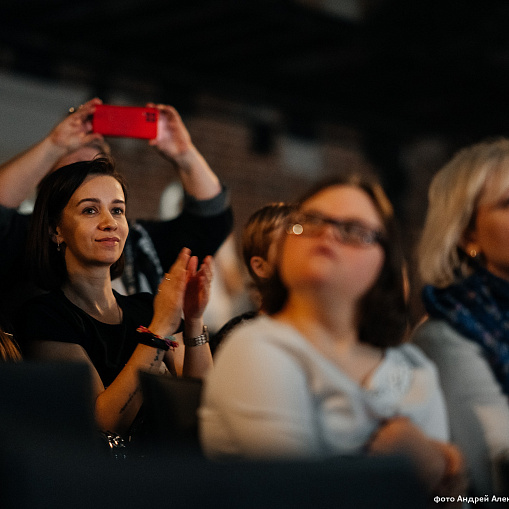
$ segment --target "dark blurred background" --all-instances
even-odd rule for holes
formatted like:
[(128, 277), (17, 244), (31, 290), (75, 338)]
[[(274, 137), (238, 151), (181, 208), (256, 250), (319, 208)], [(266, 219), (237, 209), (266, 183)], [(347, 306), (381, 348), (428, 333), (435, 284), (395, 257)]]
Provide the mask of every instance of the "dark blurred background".
[[(96, 95), (108, 103), (141, 105), (148, 101), (168, 103), (179, 109), (198, 148), (232, 192), (237, 234), (251, 212), (268, 201), (292, 199), (313, 181), (345, 168), (372, 169), (378, 173), (397, 209), (410, 259), (426, 207), (426, 190), (431, 176), (457, 148), (480, 139), (509, 133), (508, 101), (509, 79), (509, 2), (502, 0), (437, 0), (415, 1), (391, 0), (107, 0), (2, 0), (0, 9), (0, 159), (5, 160), (44, 136), (70, 107)], [(131, 184), (131, 217), (158, 217), (161, 191), (175, 179), (158, 156), (139, 140), (112, 139), (113, 154)]]

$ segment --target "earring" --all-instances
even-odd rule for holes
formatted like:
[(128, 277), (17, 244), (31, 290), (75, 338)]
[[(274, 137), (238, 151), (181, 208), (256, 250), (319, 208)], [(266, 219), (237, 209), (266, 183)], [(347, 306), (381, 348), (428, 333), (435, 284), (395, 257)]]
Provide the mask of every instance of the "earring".
[(60, 246), (60, 242), (58, 240), (57, 243), (57, 251), (60, 252), (61, 250)]
[(478, 254), (476, 249), (472, 248), (469, 252), (469, 256), (472, 258), (476, 258)]

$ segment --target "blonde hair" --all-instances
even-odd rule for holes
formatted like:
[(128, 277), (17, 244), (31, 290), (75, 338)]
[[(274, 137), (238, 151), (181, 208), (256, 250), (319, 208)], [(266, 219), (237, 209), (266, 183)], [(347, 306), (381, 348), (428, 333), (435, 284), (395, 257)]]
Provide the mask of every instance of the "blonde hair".
[(428, 208), (424, 226), (418, 248), (418, 266), (422, 283), (442, 287), (448, 286), (460, 278), (467, 276), (469, 272), (467, 264), (463, 263), (460, 251), (461, 245), (469, 229), (474, 227), (477, 207), (488, 180), (494, 175), (501, 174), (506, 164), (509, 165), (509, 139), (500, 138), (495, 140), (482, 142), (462, 149), (436, 174), (431, 183), (428, 195)]

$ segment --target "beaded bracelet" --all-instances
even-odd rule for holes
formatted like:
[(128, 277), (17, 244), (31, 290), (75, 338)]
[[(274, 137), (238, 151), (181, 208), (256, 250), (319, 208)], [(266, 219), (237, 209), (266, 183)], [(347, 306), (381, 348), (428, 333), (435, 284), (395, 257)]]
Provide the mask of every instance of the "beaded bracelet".
[(179, 343), (175, 340), (174, 336), (170, 336), (170, 338), (165, 338), (156, 334), (152, 332), (147, 328), (143, 326), (139, 326), (136, 330), (140, 334), (142, 338), (139, 343), (156, 348), (159, 348), (168, 351), (170, 347), (173, 350), (179, 346)]

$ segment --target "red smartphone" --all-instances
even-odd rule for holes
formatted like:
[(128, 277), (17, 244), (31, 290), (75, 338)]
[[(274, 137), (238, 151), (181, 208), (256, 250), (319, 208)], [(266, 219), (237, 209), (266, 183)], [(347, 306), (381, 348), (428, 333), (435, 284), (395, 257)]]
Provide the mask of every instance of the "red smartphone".
[(118, 106), (102, 104), (96, 106), (92, 121), (92, 131), (106, 136), (125, 137), (149, 139), (154, 139), (157, 135), (157, 124), (160, 111), (156, 108), (128, 106)]

